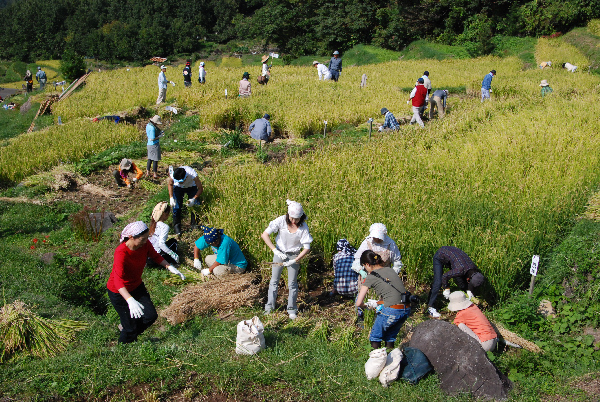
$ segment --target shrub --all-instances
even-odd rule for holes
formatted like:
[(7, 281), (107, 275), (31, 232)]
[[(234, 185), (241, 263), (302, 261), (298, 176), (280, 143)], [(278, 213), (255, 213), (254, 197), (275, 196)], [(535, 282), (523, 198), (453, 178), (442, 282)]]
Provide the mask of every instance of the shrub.
[(67, 49), (63, 54), (62, 59), (60, 65), (60, 69), (62, 74), (66, 80), (71, 81), (75, 80), (85, 74), (86, 66), (83, 57), (75, 53), (73, 50)]

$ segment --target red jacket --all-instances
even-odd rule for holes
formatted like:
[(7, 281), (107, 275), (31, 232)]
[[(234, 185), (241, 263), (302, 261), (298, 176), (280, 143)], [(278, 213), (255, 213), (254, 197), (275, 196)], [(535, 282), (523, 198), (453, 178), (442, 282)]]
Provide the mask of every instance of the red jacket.
[(117, 294), (119, 289), (124, 287), (130, 292), (136, 289), (142, 282), (142, 274), (148, 257), (152, 258), (157, 264), (161, 264), (164, 258), (157, 253), (151, 243), (148, 240), (143, 246), (136, 250), (129, 249), (124, 242), (117, 247), (114, 254), (113, 268), (107, 283), (107, 288)]
[(416, 86), (416, 93), (414, 97), (412, 99), (412, 106), (415, 107), (419, 107), (424, 106), (427, 93), (427, 89), (426, 88), (423, 84), (420, 84)]

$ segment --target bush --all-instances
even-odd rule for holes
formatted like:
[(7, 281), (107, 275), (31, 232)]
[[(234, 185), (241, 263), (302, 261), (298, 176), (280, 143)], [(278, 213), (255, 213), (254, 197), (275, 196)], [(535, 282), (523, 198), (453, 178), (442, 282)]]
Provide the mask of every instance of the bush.
[(67, 49), (64, 53), (60, 65), (60, 69), (62, 73), (66, 80), (72, 81), (84, 75), (86, 70), (86, 66), (83, 57), (77, 54), (73, 50)]

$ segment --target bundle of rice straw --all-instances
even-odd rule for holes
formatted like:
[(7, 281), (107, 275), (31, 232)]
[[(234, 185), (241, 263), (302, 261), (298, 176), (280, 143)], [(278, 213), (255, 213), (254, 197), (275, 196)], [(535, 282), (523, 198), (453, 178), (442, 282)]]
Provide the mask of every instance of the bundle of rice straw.
[(247, 273), (245, 274), (232, 274), (217, 278), (204, 283), (185, 288), (181, 293), (174, 297), (172, 303), (165, 310), (161, 311), (160, 315), (165, 318), (173, 325), (181, 323), (195, 316), (206, 314), (216, 311), (219, 312), (227, 311), (244, 306), (251, 306), (257, 301), (260, 291), (260, 289), (256, 274)]
[(3, 347), (0, 353), (0, 362), (5, 361), (18, 351), (27, 351), (38, 357), (52, 357), (65, 350), (68, 343), (74, 339), (76, 332), (86, 328), (87, 324), (82, 322), (67, 320), (51, 320), (40, 317), (29, 310), (23, 302), (17, 300), (11, 304), (7, 304), (0, 308), (0, 338)]
[(491, 322), (493, 326), (502, 338), (505, 340), (518, 345), (532, 352), (537, 353), (543, 353), (543, 350), (534, 343), (525, 339), (503, 327), (502, 325), (496, 322)]

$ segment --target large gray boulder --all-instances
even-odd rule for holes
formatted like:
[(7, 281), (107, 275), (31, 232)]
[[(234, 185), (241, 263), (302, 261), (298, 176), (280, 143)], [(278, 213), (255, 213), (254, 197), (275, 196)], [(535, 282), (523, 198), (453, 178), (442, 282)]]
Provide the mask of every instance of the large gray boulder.
[(490, 361), (478, 342), (463, 332), (456, 326), (445, 321), (431, 319), (419, 324), (411, 337), (410, 346), (419, 349), (426, 355), (439, 377), (442, 390), (449, 394), (468, 392), (477, 398), (482, 398), (502, 400), (507, 398), (508, 392), (512, 388), (512, 384), (505, 375), (501, 374)]

